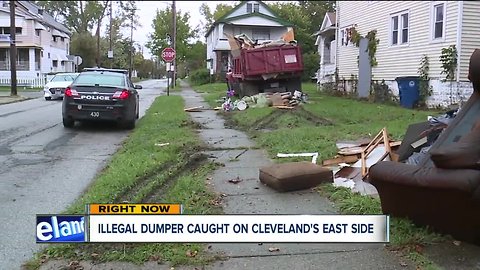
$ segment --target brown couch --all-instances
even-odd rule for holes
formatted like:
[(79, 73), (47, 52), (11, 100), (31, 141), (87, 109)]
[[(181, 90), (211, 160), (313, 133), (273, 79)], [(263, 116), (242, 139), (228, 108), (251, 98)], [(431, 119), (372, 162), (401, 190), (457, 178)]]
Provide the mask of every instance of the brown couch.
[(455, 118), (434, 143), (429, 150), (427, 158), (417, 165), (410, 165), (398, 162), (386, 161), (380, 162), (371, 167), (369, 171), (369, 180), (377, 189), (380, 197), (383, 212), (393, 216), (406, 217), (419, 225), (427, 225), (439, 232), (452, 235), (456, 239), (480, 244), (480, 122), (480, 50), (475, 50), (470, 59), (469, 78), (474, 87), (474, 92)]

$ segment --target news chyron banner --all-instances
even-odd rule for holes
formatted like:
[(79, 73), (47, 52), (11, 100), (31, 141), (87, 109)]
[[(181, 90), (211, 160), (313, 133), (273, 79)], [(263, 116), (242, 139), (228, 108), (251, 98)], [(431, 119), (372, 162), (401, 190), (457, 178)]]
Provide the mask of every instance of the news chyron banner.
[[(256, 243), (260, 242), (269, 243), (389, 243), (389, 216), (385, 215), (189, 215), (183, 214), (183, 206), (175, 204), (92, 204), (87, 207), (87, 214), (84, 218), (84, 241), (95, 243), (130, 243), (135, 242), (176, 243)], [(43, 239), (48, 238), (48, 232), (54, 232), (54, 226), (49, 227), (45, 225), (41, 231)], [(68, 232), (69, 223), (60, 224), (57, 219), (56, 230)], [(39, 225), (37, 216), (37, 242), (39, 239)]]

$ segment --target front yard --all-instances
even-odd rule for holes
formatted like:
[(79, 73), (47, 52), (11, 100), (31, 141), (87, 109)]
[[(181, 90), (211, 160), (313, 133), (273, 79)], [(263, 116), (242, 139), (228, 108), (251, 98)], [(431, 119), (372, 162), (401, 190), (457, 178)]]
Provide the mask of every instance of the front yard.
[[(292, 153), (319, 152), (319, 161), (334, 157), (337, 152), (336, 142), (340, 140), (354, 140), (364, 138), (372, 138), (385, 126), (391, 138), (397, 140), (401, 140), (408, 126), (413, 123), (426, 121), (429, 115), (435, 116), (443, 112), (404, 109), (399, 106), (379, 104), (342, 97), (335, 97), (319, 93), (314, 83), (303, 84), (303, 91), (308, 94), (308, 103), (291, 110), (282, 110), (271, 107), (261, 108), (249, 108), (244, 111), (221, 112), (231, 127), (245, 131), (255, 140), (258, 146), (267, 150), (271, 158), (278, 162), (283, 162), (297, 160), (305, 160), (305, 158), (276, 158), (277, 153)], [(400, 250), (424, 269), (437, 269), (434, 263), (422, 254), (420, 247), (439, 241), (443, 241), (448, 238), (431, 232), (426, 228), (418, 228), (407, 220), (392, 217), (390, 223), (391, 241), (387, 248), (394, 250)], [(336, 188), (328, 183), (317, 188), (320, 194), (327, 197), (335, 203), (341, 214), (382, 214), (379, 198), (368, 197), (353, 193), (347, 188)], [(204, 97), (212, 107), (220, 106), (218, 100), (225, 96), (226, 90), (226, 85), (221, 83), (194, 87), (199, 92), (204, 93)]]

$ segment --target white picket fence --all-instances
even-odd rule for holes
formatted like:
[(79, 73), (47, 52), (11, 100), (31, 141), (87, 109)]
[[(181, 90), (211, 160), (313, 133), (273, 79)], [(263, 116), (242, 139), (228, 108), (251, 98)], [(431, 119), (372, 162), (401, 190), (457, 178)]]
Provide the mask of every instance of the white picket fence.
[[(41, 88), (45, 86), (47, 80), (46, 76), (41, 76), (43, 77), (35, 78), (17, 78), (17, 86), (19, 87), (34, 88)], [(0, 78), (0, 86), (11, 86), (11, 79), (9, 78)]]

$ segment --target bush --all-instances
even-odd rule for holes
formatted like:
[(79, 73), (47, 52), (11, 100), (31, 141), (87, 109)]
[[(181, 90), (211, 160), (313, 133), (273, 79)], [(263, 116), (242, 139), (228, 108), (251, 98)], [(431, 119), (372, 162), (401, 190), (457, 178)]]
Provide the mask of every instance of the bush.
[(189, 78), (190, 81), (192, 85), (201, 85), (210, 83), (210, 73), (208, 69), (198, 69), (190, 73)]

